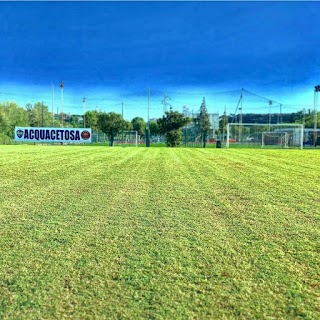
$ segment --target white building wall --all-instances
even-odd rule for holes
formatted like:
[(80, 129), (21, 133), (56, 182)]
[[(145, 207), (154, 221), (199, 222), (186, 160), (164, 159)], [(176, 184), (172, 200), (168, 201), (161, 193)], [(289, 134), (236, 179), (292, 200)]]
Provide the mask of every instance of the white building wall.
[(219, 129), (219, 114), (217, 113), (210, 113), (209, 116), (210, 121), (211, 125), (211, 129), (214, 130), (214, 131)]

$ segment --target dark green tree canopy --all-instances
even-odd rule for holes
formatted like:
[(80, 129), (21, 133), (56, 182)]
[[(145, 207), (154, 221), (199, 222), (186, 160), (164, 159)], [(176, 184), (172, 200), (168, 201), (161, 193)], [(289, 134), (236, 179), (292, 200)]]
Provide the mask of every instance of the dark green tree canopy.
[(205, 100), (205, 98), (203, 98), (203, 101), (200, 107), (199, 116), (198, 114), (197, 120), (199, 131), (203, 145), (204, 149), (206, 146), (207, 139), (211, 125), (209, 115), (207, 111)]
[(114, 112), (110, 112), (108, 113), (104, 112), (100, 112), (99, 114), (98, 112), (98, 120), (97, 122), (99, 127), (109, 138), (110, 146), (113, 146), (114, 139), (116, 135), (120, 133), (121, 131), (126, 129), (127, 122), (122, 118), (122, 115)]
[(98, 111), (96, 110), (92, 110), (94, 111), (87, 111), (85, 114), (85, 123), (87, 128), (91, 128), (93, 130), (98, 130)]
[(149, 125), (150, 131), (150, 135), (153, 136), (159, 135), (160, 132), (159, 129), (158, 123), (154, 121), (151, 121)]
[(186, 117), (181, 113), (177, 111), (175, 111), (169, 110), (171, 111), (166, 111), (164, 116), (161, 118), (157, 120), (158, 127), (161, 134), (165, 134), (170, 131), (174, 130), (178, 130), (190, 122), (190, 118)]
[(52, 121), (53, 121), (52, 117), (52, 113), (49, 112), (48, 107), (48, 106), (42, 104), (42, 102), (38, 102), (33, 105), (33, 106), (29, 104), (26, 105), (27, 113), (28, 111), (30, 125), (33, 127), (50, 126), (52, 125)]
[(139, 117), (136, 117), (131, 120), (132, 125), (132, 130), (137, 131), (140, 136), (143, 137), (145, 136), (146, 127), (146, 123), (143, 118)]
[(28, 126), (29, 124), (29, 119), (27, 111), (20, 107), (14, 102), (2, 102), (4, 103), (0, 103), (0, 133), (3, 133), (11, 137), (13, 137), (14, 127), (17, 126)]
[(165, 115), (161, 118), (157, 120), (158, 125), (159, 127), (159, 131), (160, 133), (165, 135), (166, 145), (171, 147), (175, 147), (179, 145), (181, 140), (182, 140), (182, 135), (181, 128), (188, 124), (190, 122), (190, 118), (186, 117), (181, 113), (177, 111), (173, 111), (172, 110), (165, 112)]

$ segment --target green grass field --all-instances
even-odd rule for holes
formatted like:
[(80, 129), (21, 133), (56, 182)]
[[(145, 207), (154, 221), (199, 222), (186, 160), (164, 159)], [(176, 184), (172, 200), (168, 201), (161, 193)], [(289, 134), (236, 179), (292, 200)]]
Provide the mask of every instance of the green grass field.
[(0, 146), (0, 319), (276, 319), (320, 319), (320, 153), (316, 150), (187, 149), (149, 148), (42, 146)]

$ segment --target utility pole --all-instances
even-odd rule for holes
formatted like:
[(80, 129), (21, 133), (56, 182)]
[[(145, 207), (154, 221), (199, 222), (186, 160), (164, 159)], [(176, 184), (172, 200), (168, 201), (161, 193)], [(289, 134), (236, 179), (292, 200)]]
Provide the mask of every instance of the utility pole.
[(278, 122), (277, 120), (278, 124), (281, 124), (282, 122), (282, 104), (280, 104), (279, 108), (280, 106), (280, 108), (278, 116)]
[(123, 103), (122, 101), (122, 120), (124, 115)]
[(172, 108), (172, 107), (168, 102), (167, 104), (167, 99), (170, 100), (170, 97), (166, 95), (166, 92), (164, 95), (164, 99), (162, 100), (163, 106), (163, 112), (164, 116), (166, 111), (167, 111), (167, 105), (171, 106), (170, 107), (170, 111)]
[(148, 127), (149, 125), (150, 119), (149, 115), (150, 117), (150, 86), (148, 89), (148, 110), (147, 117)]
[(163, 107), (163, 113), (164, 115), (167, 110), (166, 109), (166, 97), (167, 99), (166, 94), (164, 94)]
[[(98, 144), (99, 140), (99, 130), (97, 126), (96, 135), (96, 141)], [(96, 106), (96, 110), (98, 113), (98, 108), (100, 107)]]
[(54, 86), (51, 82), (52, 90), (52, 128), (54, 125)]
[(269, 132), (271, 129), (271, 114), (272, 102), (273, 101), (269, 100)]
[[(123, 101), (122, 104), (122, 110), (121, 108), (122, 112), (121, 110), (122, 114), (122, 120), (124, 120), (124, 116), (123, 105)], [(124, 142), (124, 132), (122, 127), (122, 146)]]
[(42, 127), (44, 127), (44, 109), (43, 100), (42, 103)]
[(83, 101), (83, 128), (85, 128), (85, 107), (86, 99), (84, 96)]
[(241, 144), (242, 140), (242, 131), (243, 115), (242, 109), (243, 95), (243, 89), (241, 89), (240, 104), (240, 114), (239, 129), (239, 141)]
[(225, 142), (225, 134), (227, 122), (226, 109), (226, 105), (224, 109), (223, 124), (222, 132), (223, 134), (223, 142)]
[(61, 113), (62, 129), (64, 126), (64, 113), (63, 106), (64, 108), (63, 101), (63, 94), (64, 82), (62, 81), (60, 82), (61, 96)]
[(150, 119), (149, 117), (150, 113), (149, 115), (150, 109), (150, 86), (148, 89), (148, 104), (147, 117), (146, 134), (146, 147), (150, 147)]

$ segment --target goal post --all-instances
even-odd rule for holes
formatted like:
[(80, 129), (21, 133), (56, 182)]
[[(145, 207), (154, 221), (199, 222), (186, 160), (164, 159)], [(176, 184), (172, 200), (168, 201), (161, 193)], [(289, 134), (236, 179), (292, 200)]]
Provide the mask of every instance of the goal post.
[(123, 131), (124, 139), (124, 143), (132, 145), (133, 143), (136, 147), (138, 146), (138, 142), (139, 138), (138, 135), (138, 131)]
[(242, 123), (229, 123), (227, 126), (227, 132), (226, 147), (250, 147), (263, 148), (267, 147), (276, 148), (303, 148), (304, 134), (304, 126), (301, 124), (264, 124)]

